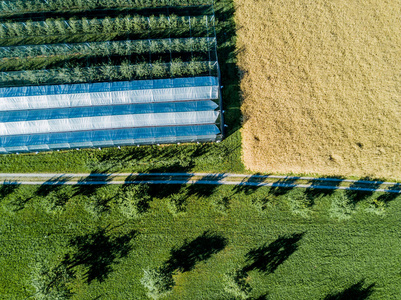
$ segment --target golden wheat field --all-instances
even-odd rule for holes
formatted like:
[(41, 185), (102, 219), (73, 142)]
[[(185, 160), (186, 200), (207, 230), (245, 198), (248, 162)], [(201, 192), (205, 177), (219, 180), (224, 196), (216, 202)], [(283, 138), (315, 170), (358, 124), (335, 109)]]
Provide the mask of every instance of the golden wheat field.
[(256, 172), (297, 173), (312, 173), (326, 175), (368, 176), (401, 179), (401, 1), (397, 0), (336, 0), (236, 0), (236, 9), (238, 62), (241, 74), (241, 87), (243, 94), (242, 110), (244, 117), (242, 132), (243, 140), (243, 159), (247, 168)]

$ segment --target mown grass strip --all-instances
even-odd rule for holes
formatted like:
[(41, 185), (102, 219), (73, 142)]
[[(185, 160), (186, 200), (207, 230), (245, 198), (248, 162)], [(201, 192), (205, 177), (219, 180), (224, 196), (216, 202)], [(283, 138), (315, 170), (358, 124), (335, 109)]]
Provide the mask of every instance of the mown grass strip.
[[(394, 280), (399, 268), (399, 254), (400, 206), (399, 195), (372, 193), (367, 196), (363, 193), (354, 194), (347, 191), (313, 191), (308, 189), (187, 185), (174, 185), (153, 187), (149, 185), (77, 186), (19, 186), (0, 189), (2, 200), (0, 204), (1, 255), (4, 271), (0, 273), (0, 290), (6, 298), (20, 298), (48, 293), (59, 294), (78, 299), (93, 298), (104, 295), (111, 299), (124, 298), (128, 289), (130, 297), (146, 299), (153, 276), (145, 277), (146, 270), (154, 275), (153, 279), (171, 282), (166, 286), (156, 285), (155, 294), (167, 292), (166, 299), (175, 299), (182, 296), (188, 299), (213, 299), (233, 296), (241, 290), (248, 297), (256, 298), (266, 295), (291, 299), (321, 299), (348, 294), (351, 288), (354, 295), (370, 295), (370, 299), (392, 298), (401, 292), (399, 284)], [(67, 276), (55, 276), (60, 271)]]

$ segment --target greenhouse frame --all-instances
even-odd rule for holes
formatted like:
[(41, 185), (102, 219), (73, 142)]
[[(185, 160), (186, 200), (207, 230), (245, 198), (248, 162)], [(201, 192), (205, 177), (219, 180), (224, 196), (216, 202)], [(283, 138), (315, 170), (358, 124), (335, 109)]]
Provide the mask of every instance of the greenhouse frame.
[(44, 151), (62, 149), (132, 145), (177, 143), (182, 142), (201, 142), (221, 140), (223, 124), (221, 112), (221, 102), (219, 78), (212, 76), (197, 77), (125, 81), (56, 85), (13, 87), (0, 88), (0, 153)]

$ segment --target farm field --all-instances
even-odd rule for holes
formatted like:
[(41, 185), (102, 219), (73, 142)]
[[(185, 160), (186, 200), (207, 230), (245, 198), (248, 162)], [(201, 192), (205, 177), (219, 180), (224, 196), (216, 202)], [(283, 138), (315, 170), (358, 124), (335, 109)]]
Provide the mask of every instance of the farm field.
[[(323, 192), (315, 190), (213, 186), (162, 186), (133, 185), (129, 186), (78, 187), (70, 186), (26, 186), (2, 187), (0, 207), (1, 252), (0, 293), (4, 299), (57, 299), (120, 299), (145, 299), (152, 294), (154, 299), (163, 294), (163, 299), (249, 299), (367, 299), (396, 299), (401, 292), (399, 283), (401, 243), (399, 239), (401, 203), (394, 195), (376, 193), (360, 194), (353, 192)], [(144, 280), (145, 271), (149, 274), (159, 273)], [(159, 289), (148, 289), (144, 286), (155, 287)], [(41, 298), (46, 293), (50, 298)]]
[(236, 0), (237, 43), (239, 67), (242, 73), (241, 88), (244, 98), (242, 108), (244, 123), (242, 131), (243, 145), (243, 160), (248, 170), (261, 172), (379, 177), (401, 179), (400, 147), (401, 127), (399, 108), (401, 101), (401, 63), (399, 59), (401, 52), (401, 33), (400, 29), (401, 1), (393, 1), (384, 3), (379, 1), (332, 1), (321, 0), (311, 3), (307, 1), (264, 1)]
[[(244, 170), (240, 157), (241, 149), (239, 129), (240, 119), (238, 78), (235, 63), (235, 25), (233, 19), (233, 5), (231, 1), (219, 1), (215, 6), (215, 19), (211, 17), (212, 10), (207, 5), (196, 9), (179, 5), (199, 5), (211, 3), (207, 1), (184, 1), (178, 0), (173, 2), (178, 6), (166, 11), (166, 3), (155, 2), (142, 4), (151, 5), (158, 3), (162, 7), (139, 9), (129, 0), (131, 7), (124, 7), (118, 10), (108, 10), (106, 15), (118, 17), (114, 21), (114, 25), (109, 22), (102, 22), (103, 29), (95, 26), (100, 24), (100, 18), (106, 19), (104, 13), (100, 10), (75, 16), (76, 12), (57, 12), (41, 14), (39, 18), (46, 20), (46, 24), (40, 23), (33, 29), (41, 31), (42, 35), (29, 36), (29, 27), (16, 26), (20, 18), (7, 19), (7, 30), (2, 33), (0, 53), (2, 59), (0, 85), (11, 85), (51, 83), (97, 81), (104, 81), (110, 78), (118, 80), (156, 78), (205, 75), (216, 71), (215, 64), (204, 64), (203, 60), (214, 60), (215, 34), (210, 25), (214, 24), (218, 42), (217, 46), (223, 85), (222, 96), (225, 110), (226, 138), (222, 143), (162, 146), (128, 147), (101, 149), (86, 149), (34, 154), (6, 155), (0, 156), (0, 172), (77, 172), (138, 171), (145, 172), (154, 170), (179, 171), (187, 170), (221, 172), (233, 171), (240, 172)], [(75, 34), (70, 27), (57, 27), (57, 34), (50, 34), (47, 24), (59, 24), (63, 19), (70, 25), (79, 22)], [(127, 29), (127, 23), (120, 24), (125, 20), (132, 21), (128, 32), (123, 30), (118, 34), (111, 33), (107, 26), (122, 26)], [(135, 28), (136, 25), (146, 26), (164, 25), (164, 30)], [(165, 29), (172, 21), (172, 15), (177, 15), (177, 28)], [(96, 29), (96, 33), (83, 26), (91, 18)], [(119, 6), (110, 0), (103, 5)], [(45, 42), (58, 43), (46, 48)], [(169, 11), (171, 19), (167, 20), (164, 14)], [(17, 14), (22, 6), (18, 6), (13, 12)], [(145, 38), (152, 34), (151, 42)], [(181, 17), (190, 14), (191, 19)], [(197, 28), (194, 20), (200, 20)], [(27, 4), (22, 10), (29, 11)], [(191, 20), (191, 28), (187, 27)], [(18, 34), (22, 36), (22, 40), (18, 38)], [(51, 1), (46, 5), (53, 5)]]
[[(399, 194), (293, 188), (202, 185), (16, 185), (0, 185), (0, 299), (167, 299), (255, 300), (272, 299), (396, 299), (400, 294), (401, 203)], [(0, 155), (0, 173), (69, 172), (107, 173), (118, 172), (217, 172), (246, 173), (251, 171), (313, 173), (363, 176), (367, 175), (399, 178), (395, 166), (373, 165), (369, 172), (364, 169), (363, 154), (352, 152), (360, 159), (346, 165), (345, 148), (338, 143), (336, 152), (331, 152), (326, 171), (301, 168), (287, 156), (277, 154), (274, 163), (287, 162), (295, 165), (294, 169), (280, 169), (270, 165), (252, 166), (248, 159), (273, 157), (272, 151), (279, 148), (282, 154), (291, 154), (290, 142), (267, 146), (264, 133), (268, 113), (278, 113), (272, 108), (283, 109), (286, 116), (299, 113), (295, 108), (303, 109), (332, 129), (336, 123), (313, 114), (328, 113), (302, 98), (297, 76), (291, 75), (285, 66), (294, 42), (286, 30), (299, 21), (286, 18), (288, 7), (279, 3), (242, 0), (219, 0), (215, 6), (215, 17), (210, 24), (216, 25), (217, 49), (222, 79), (226, 137), (222, 142), (57, 151), (42, 153)], [(206, 75), (218, 70), (202, 63), (217, 60), (209, 55), (216, 41), (207, 24), (197, 35), (187, 23), (188, 6), (204, 4), (208, 0), (104, 0), (98, 1), (46, 0), (39, 7), (36, 0), (6, 0), (0, 3), (0, 23), (5, 14), (8, 19), (5, 32), (0, 28), (1, 85), (14, 85), (137, 79)], [(386, 129), (396, 137), (398, 130), (388, 118), (396, 116), (395, 105), (400, 94), (394, 94), (392, 71), (400, 65), (393, 56), (397, 49), (385, 53), (392, 67), (387, 70), (380, 63), (364, 66), (373, 72), (384, 68), (381, 84), (388, 84), (388, 90), (372, 105), (373, 109), (388, 109), (380, 116)], [(176, 13), (181, 23), (172, 31), (165, 28), (153, 36), (153, 43), (141, 43), (153, 31), (134, 27), (114, 34), (103, 28), (122, 26), (140, 14), (139, 24), (150, 27), (166, 23), (165, 12), (167, 3), (178, 6), (169, 8), (170, 13)], [(317, 84), (318, 75), (324, 75), (317, 60), (328, 54), (318, 54), (315, 46), (305, 47), (305, 54), (312, 64), (305, 73), (310, 79), (302, 90), (307, 94), (311, 86), (320, 104), (329, 106)], [(353, 86), (340, 85), (341, 93), (332, 97), (332, 116), (346, 131), (350, 126), (339, 112), (349, 112), (347, 93), (365, 94)], [(347, 64), (352, 62), (347, 49), (343, 50), (344, 73), (336, 72), (330, 86), (327, 77), (320, 76), (322, 86), (332, 93), (334, 82), (345, 82), (341, 76), (354, 76)], [(246, 120), (242, 133), (245, 143), (242, 153), (237, 53), (242, 71), (243, 109)], [(392, 156), (396, 165), (396, 144), (387, 135), (379, 138), (383, 143), (382, 159)], [(312, 19), (332, 9), (333, 13), (346, 6), (326, 8), (319, 2), (309, 10), (320, 9)], [(302, 129), (305, 140), (303, 147), (314, 146), (305, 136), (317, 138), (314, 128)], [(367, 106), (361, 97), (352, 109), (360, 111), (368, 125), (370, 115), (358, 105)], [(33, 16), (41, 19), (32, 27), (18, 25), (22, 15), (27, 20)], [(262, 74), (271, 85), (278, 97), (268, 96), (265, 82), (258, 86)], [(358, 151), (373, 151), (367, 141), (357, 138)], [(391, 41), (379, 35), (379, 45), (398, 43), (399, 36), (391, 36)], [(274, 129), (286, 133), (288, 128), (282, 115), (274, 114), (282, 122)], [(292, 70), (301, 66), (304, 52), (298, 52)], [(203, 7), (191, 19), (205, 21)], [(300, 102), (284, 102), (285, 98), (281, 93), (286, 93)], [(276, 182), (291, 185), (297, 179), (286, 178)], [(346, 40), (334, 25), (332, 30), (339, 40)], [(376, 87), (374, 77), (365, 76), (364, 80)], [(53, 34), (46, 24), (55, 25), (59, 33)], [(47, 41), (57, 43), (57, 47), (42, 47)], [(383, 21), (382, 30), (396, 30)], [(337, 107), (334, 101), (337, 95), (344, 105)], [(377, 89), (369, 89), (369, 95), (377, 97)], [(334, 149), (329, 139), (322, 147)], [(277, 46), (286, 38), (284, 50)], [(255, 20), (263, 20), (262, 27), (256, 26)], [(277, 24), (285, 24), (285, 29), (278, 31)], [(338, 70), (333, 57), (331, 70)], [(293, 16), (307, 6), (291, 11)], [(355, 131), (361, 124), (355, 116)], [(82, 24), (95, 26), (97, 33)], [(278, 16), (276, 22), (266, 11)], [(33, 36), (26, 28), (38, 30)], [(289, 138), (298, 137), (296, 129)], [(241, 154), (245, 159), (247, 170), (242, 163)], [(274, 75), (267, 66), (279, 72)], [(268, 41), (261, 39), (261, 31)], [(315, 151), (317, 168), (319, 157)], [(263, 27), (269, 22), (275, 26)]]

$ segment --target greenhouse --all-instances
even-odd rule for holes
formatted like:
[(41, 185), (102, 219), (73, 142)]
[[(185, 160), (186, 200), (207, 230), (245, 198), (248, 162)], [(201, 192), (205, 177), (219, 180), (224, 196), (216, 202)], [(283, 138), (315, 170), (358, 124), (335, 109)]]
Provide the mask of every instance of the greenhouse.
[(48, 150), (93, 147), (104, 147), (113, 146), (205, 141), (215, 141), (221, 139), (221, 124), (220, 101), (219, 78), (212, 76), (199, 77), (109, 82), (0, 88), (0, 153), (41, 151)]

